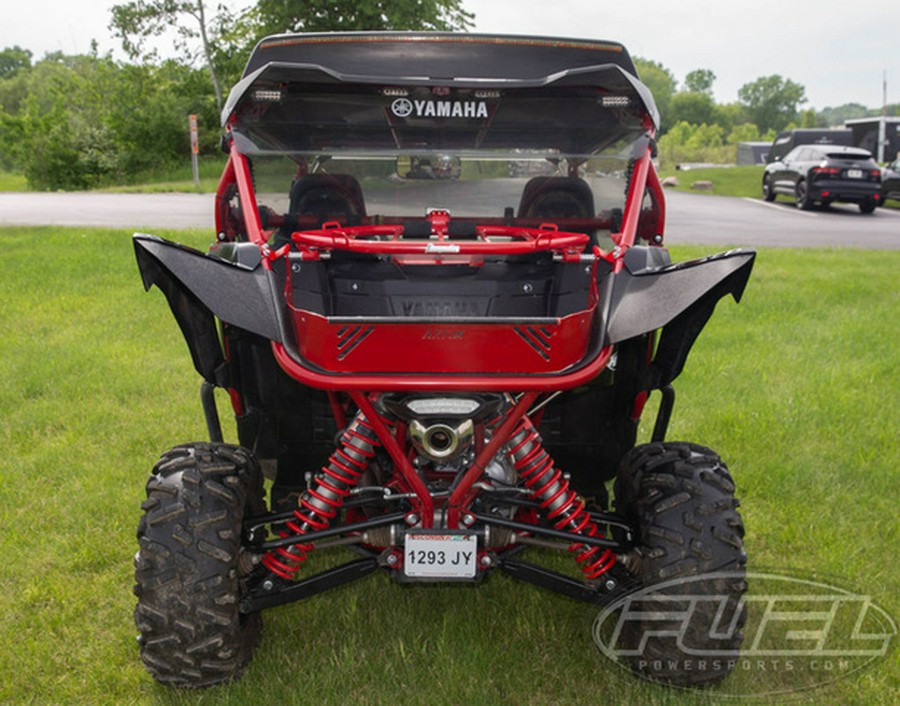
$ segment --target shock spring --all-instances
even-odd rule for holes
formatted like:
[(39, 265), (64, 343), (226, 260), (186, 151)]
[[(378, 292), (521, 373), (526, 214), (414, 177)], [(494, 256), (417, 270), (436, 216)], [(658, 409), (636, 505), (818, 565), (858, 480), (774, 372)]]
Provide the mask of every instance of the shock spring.
[[(380, 443), (376, 433), (360, 412), (340, 438), (341, 445), (331, 456), (328, 462), (312, 480), (308, 489), (302, 493), (298, 506), (293, 512), (294, 518), (284, 523), (285, 529), (278, 532), (282, 538), (294, 535), (300, 540), (306, 532), (326, 529), (340, 510), (344, 501), (361, 478)], [(312, 544), (299, 541), (291, 546), (271, 550), (264, 555), (262, 562), (273, 573), (285, 579), (292, 579), (313, 548)]]
[[(510, 440), (508, 453), (522, 481), (540, 503), (541, 510), (553, 524), (554, 529), (592, 537), (602, 538), (602, 534), (584, 507), (584, 502), (575, 492), (542, 445), (540, 436), (527, 416), (522, 420)], [(610, 569), (616, 561), (615, 555), (611, 550), (574, 542), (568, 549), (573, 553), (586, 579), (596, 579)]]

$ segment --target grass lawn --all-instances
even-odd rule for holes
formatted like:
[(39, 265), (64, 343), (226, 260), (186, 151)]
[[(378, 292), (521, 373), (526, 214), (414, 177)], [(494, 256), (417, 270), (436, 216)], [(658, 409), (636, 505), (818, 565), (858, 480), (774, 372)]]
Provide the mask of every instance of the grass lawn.
[[(398, 586), (380, 575), (316, 598), (266, 612), (262, 646), (241, 682), (200, 692), (176, 693), (154, 683), (140, 663), (132, 618), (132, 558), (145, 478), (161, 452), (172, 445), (205, 437), (198, 377), (160, 291), (143, 292), (128, 233), (88, 229), (3, 228), (0, 332), (0, 578), (0, 703), (181, 704), (375, 703), (508, 704), (721, 704), (728, 685), (702, 693), (676, 691), (639, 681), (607, 662), (590, 641), (595, 609), (497, 575), (480, 587)], [(679, 394), (669, 437), (701, 442), (718, 450), (730, 464), (742, 502), (751, 570), (799, 571), (865, 594), (895, 617), (900, 616), (900, 565), (897, 561), (900, 442), (900, 407), (895, 400), (900, 376), (900, 296), (896, 284), (900, 253), (780, 249), (761, 252), (743, 302), (722, 301), (676, 385)], [(894, 657), (805, 696), (821, 704), (892, 705), (900, 701), (900, 664)], [(160, 234), (203, 247), (208, 233)], [(701, 256), (709, 250), (678, 247), (675, 259)]]
[(698, 181), (707, 181), (712, 182), (714, 188), (710, 191), (698, 191), (694, 193), (702, 193), (742, 197), (761, 198), (761, 187), (763, 171), (763, 166), (758, 165), (731, 167), (708, 167), (685, 170), (666, 170), (660, 172), (660, 178), (675, 177), (679, 182), (677, 187), (666, 187), (681, 191), (692, 192), (691, 185)]
[(129, 183), (117, 186), (104, 187), (101, 191), (116, 193), (150, 193), (181, 192), (214, 193), (218, 185), (226, 161), (224, 156), (220, 157), (202, 157), (198, 163), (199, 186), (195, 185), (193, 179), (192, 169), (189, 161), (182, 165), (155, 172), (139, 174), (129, 179)]
[[(205, 157), (200, 158), (198, 166), (199, 178), (199, 186), (195, 186), (190, 161), (186, 159), (184, 165), (172, 166), (134, 175), (127, 179), (127, 183), (114, 186), (102, 187), (99, 191), (114, 193), (148, 193), (181, 192), (212, 193), (216, 190), (225, 162), (225, 156)], [(18, 192), (30, 190), (25, 175), (17, 173), (0, 171), (0, 192)]]
[(28, 190), (27, 180), (24, 175), (18, 173), (8, 172), (0, 170), (0, 192), (19, 192)]

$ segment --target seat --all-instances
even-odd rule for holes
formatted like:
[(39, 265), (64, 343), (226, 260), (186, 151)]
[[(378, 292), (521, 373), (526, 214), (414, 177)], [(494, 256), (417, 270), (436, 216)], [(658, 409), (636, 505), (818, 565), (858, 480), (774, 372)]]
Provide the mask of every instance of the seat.
[(315, 216), (319, 226), (326, 221), (336, 220), (346, 225), (359, 225), (366, 214), (362, 190), (356, 178), (348, 174), (308, 174), (297, 179), (292, 185), (290, 197), (289, 211), (292, 216)]
[(576, 177), (555, 177), (539, 176), (531, 179), (527, 182), (523, 191), (518, 210), (517, 218), (544, 218), (548, 219), (567, 218), (595, 218), (593, 193), (587, 183)]

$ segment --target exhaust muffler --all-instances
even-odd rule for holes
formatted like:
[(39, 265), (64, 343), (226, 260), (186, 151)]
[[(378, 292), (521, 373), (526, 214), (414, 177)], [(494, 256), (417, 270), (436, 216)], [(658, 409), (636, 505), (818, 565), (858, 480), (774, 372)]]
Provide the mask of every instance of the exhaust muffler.
[(411, 420), (409, 427), (410, 439), (417, 450), (426, 457), (435, 462), (444, 462), (452, 460), (466, 451), (471, 444), (474, 433), (474, 424), (471, 419), (467, 419), (454, 427), (444, 423), (435, 423), (427, 426), (419, 420)]

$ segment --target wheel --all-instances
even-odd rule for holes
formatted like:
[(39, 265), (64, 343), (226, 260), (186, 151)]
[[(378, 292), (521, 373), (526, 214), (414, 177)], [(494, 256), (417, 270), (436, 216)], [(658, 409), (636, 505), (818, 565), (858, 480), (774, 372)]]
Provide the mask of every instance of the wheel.
[(773, 188), (772, 184), (772, 180), (770, 175), (766, 174), (763, 179), (762, 189), (763, 197), (766, 202), (772, 202), (776, 199), (776, 194)]
[(862, 213), (867, 214), (873, 213), (876, 207), (877, 203), (874, 199), (869, 199), (864, 201), (859, 204), (859, 208)]
[(796, 207), (802, 210), (811, 210), (814, 204), (809, 195), (807, 183), (801, 180), (796, 183), (795, 191)]
[(173, 448), (162, 456), (146, 485), (147, 495), (137, 533), (140, 548), (135, 558), (135, 593), (138, 598), (135, 614), (141, 656), (147, 669), (159, 682), (182, 687), (202, 687), (236, 678), (251, 659), (262, 626), (260, 613), (244, 615), (239, 612), (242, 576), (248, 572), (250, 563), (242, 555), (242, 526), (244, 518), (264, 512), (261, 471), (255, 458), (243, 448), (225, 444), (197, 443)]
[[(633, 671), (645, 678), (678, 686), (695, 686), (720, 682), (731, 670), (743, 638), (740, 630), (746, 619), (746, 608), (741, 599), (746, 588), (745, 573), (746, 556), (743, 546), (744, 529), (734, 494), (734, 484), (725, 465), (713, 451), (695, 444), (665, 442), (638, 446), (624, 459), (615, 483), (616, 509), (631, 520), (638, 530), (638, 547), (627, 563), (644, 588), (657, 587), (651, 596), (640, 599), (640, 612), (656, 613), (655, 618), (624, 621), (621, 642), (630, 649), (629, 663)], [(684, 610), (687, 603), (676, 598), (688, 594), (696, 601), (691, 610)], [(675, 612), (671, 621), (659, 611)]]

